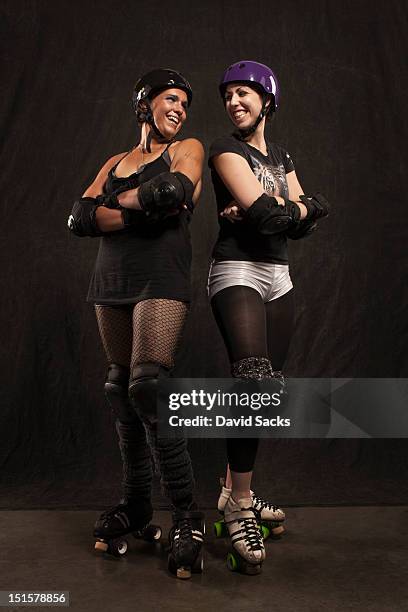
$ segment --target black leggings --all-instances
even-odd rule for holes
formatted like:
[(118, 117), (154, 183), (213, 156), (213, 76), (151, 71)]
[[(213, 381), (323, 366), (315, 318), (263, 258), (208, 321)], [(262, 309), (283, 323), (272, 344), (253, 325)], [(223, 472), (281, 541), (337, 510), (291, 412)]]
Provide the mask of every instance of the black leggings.
[[(233, 286), (222, 290), (215, 295), (211, 302), (213, 312), (227, 349), (231, 363), (250, 357), (265, 357), (270, 360), (273, 370), (282, 370), (287, 354), (293, 330), (294, 316), (294, 307), (293, 290), (274, 300), (264, 303), (259, 293), (254, 289), (244, 286)], [(252, 471), (255, 461), (259, 440), (254, 438), (246, 439), (228, 438), (227, 443), (227, 454), (230, 470), (238, 472), (247, 472)]]

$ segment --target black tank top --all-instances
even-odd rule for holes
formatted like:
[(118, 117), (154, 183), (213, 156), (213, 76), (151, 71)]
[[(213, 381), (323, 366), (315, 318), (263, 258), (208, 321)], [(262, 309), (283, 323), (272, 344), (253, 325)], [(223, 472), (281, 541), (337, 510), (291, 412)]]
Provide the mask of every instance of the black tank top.
[[(165, 298), (189, 302), (191, 298), (190, 278), (191, 260), (191, 245), (189, 227), (191, 215), (188, 211), (182, 210), (179, 215), (170, 217), (164, 221), (149, 225), (143, 212), (138, 213), (140, 220), (131, 228), (104, 234), (101, 238), (94, 271), (90, 284), (87, 300), (98, 304), (116, 305), (134, 303), (151, 298)], [(125, 191), (139, 185), (164, 172), (168, 172), (171, 162), (167, 148), (159, 158), (149, 163), (128, 177), (115, 177), (115, 170), (120, 161), (110, 170), (104, 189), (106, 193)], [(128, 183), (132, 178), (132, 186)]]

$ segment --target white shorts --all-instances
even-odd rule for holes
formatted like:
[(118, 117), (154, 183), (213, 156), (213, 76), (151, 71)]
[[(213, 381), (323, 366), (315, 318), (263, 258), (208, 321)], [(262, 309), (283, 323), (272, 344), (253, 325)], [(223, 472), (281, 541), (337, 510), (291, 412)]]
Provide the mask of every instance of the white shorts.
[(264, 303), (271, 301), (280, 297), (290, 291), (293, 287), (289, 272), (289, 266), (285, 264), (278, 264), (263, 262), (258, 262), (233, 260), (229, 261), (212, 262), (209, 271), (207, 289), (210, 300), (220, 291), (228, 287), (235, 286), (246, 286), (255, 289), (260, 295)]

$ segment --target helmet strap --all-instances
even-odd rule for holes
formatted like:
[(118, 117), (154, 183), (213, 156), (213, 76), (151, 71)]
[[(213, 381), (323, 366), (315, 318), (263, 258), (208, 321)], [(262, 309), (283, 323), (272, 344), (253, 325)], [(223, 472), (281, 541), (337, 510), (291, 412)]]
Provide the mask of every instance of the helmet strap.
[(268, 101), (268, 94), (264, 93), (262, 95), (262, 107), (259, 115), (252, 126), (248, 128), (240, 130), (240, 128), (234, 132), (234, 135), (241, 140), (245, 140), (255, 132), (258, 126), (262, 120), (266, 115), (268, 111), (267, 103)]
[(156, 138), (159, 143), (172, 142), (173, 138), (168, 139), (161, 133), (156, 125), (151, 108), (149, 101), (145, 98), (144, 102), (146, 105), (147, 109), (145, 113), (145, 121), (151, 126), (152, 130), (150, 130), (147, 137), (146, 146), (146, 151), (151, 154), (151, 143), (153, 136), (153, 131), (156, 137)]

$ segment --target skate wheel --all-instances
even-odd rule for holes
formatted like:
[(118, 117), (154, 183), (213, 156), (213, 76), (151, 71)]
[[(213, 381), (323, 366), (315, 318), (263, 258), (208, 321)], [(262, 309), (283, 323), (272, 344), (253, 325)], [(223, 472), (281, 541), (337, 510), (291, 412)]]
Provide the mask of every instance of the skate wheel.
[(225, 522), (222, 520), (214, 523), (214, 531), (215, 537), (219, 538), (224, 537), (228, 534), (228, 531)]
[(107, 552), (108, 550), (108, 544), (105, 542), (99, 540), (95, 542), (95, 550), (102, 552)]
[(144, 540), (152, 542), (152, 541), (156, 541), (160, 540), (162, 533), (162, 531), (160, 527), (152, 524), (146, 527), (143, 532), (142, 536)]
[(227, 557), (227, 566), (230, 571), (238, 571), (244, 574), (249, 575), (256, 575), (261, 573), (261, 564), (255, 565), (248, 563), (243, 559), (237, 556), (234, 553), (230, 552)]
[(285, 528), (282, 523), (276, 522), (271, 522), (262, 522), (260, 526), (261, 531), (264, 539), (266, 539), (269, 537), (276, 539), (280, 539), (280, 538), (285, 532)]
[(227, 558), (227, 566), (230, 571), (238, 571), (239, 568), (237, 560), (233, 553), (228, 553)]
[(128, 549), (128, 541), (122, 538), (117, 539), (109, 541), (108, 552), (114, 556), (119, 557), (125, 555)]

